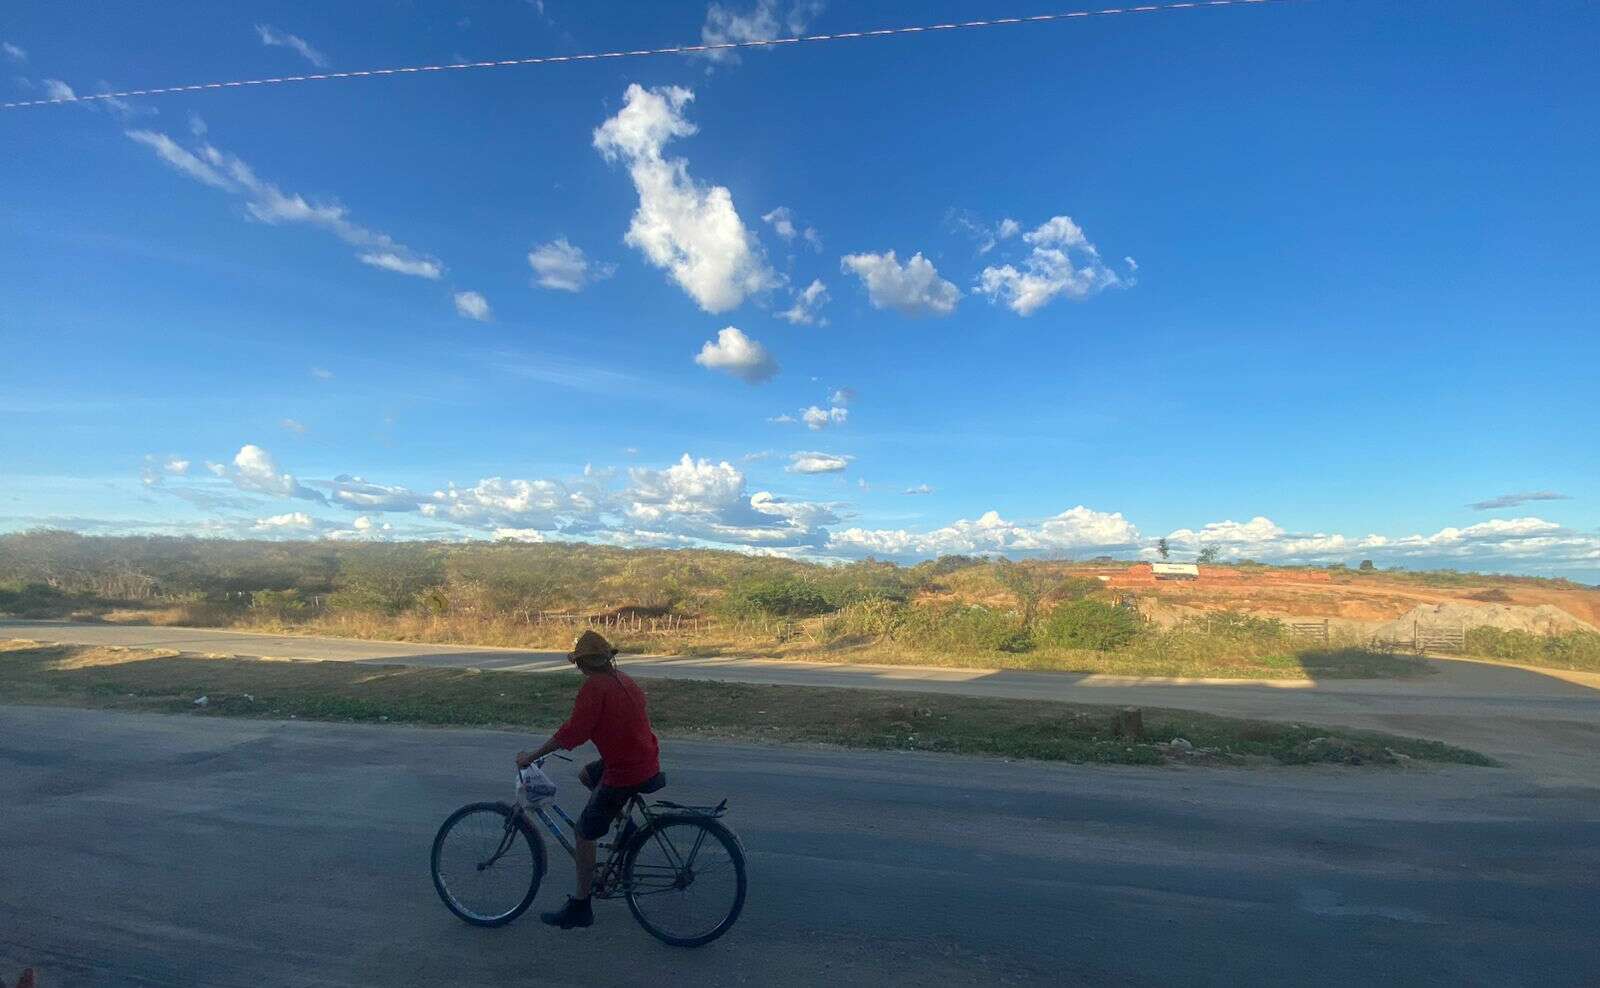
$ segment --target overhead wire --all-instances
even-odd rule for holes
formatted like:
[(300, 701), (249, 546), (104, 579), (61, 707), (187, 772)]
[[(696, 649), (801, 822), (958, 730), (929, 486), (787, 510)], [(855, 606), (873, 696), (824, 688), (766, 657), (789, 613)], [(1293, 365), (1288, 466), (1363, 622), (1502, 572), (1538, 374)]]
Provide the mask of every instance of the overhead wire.
[(1295, 0), (1182, 0), (1175, 2), (940, 23), (889, 28), (725, 42), (712, 42), (656, 48), (504, 59), (314, 73), (263, 78), (199, 83), (47, 98), (0, 103), (0, 110), (5, 110), (239, 88), (433, 72), (473, 70), (653, 56), (689, 54), (904, 35), (1003, 26), (1033, 24), (1122, 15), (1289, 3)]

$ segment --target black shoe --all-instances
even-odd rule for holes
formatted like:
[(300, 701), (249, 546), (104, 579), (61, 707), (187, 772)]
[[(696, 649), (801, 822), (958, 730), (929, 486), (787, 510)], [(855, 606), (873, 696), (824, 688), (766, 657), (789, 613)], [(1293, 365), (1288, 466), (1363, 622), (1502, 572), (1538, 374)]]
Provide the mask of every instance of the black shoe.
[(561, 910), (542, 913), (541, 918), (545, 924), (564, 929), (590, 927), (593, 923), (593, 914), (590, 900), (569, 897), (566, 904)]

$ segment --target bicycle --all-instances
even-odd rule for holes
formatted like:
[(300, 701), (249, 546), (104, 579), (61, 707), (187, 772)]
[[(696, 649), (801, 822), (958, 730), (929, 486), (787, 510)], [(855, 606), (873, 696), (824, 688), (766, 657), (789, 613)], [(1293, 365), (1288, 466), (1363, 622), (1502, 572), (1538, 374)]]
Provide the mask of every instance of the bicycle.
[[(635, 793), (597, 850), (605, 860), (597, 865), (592, 895), (600, 899), (624, 898), (637, 922), (654, 937), (673, 946), (698, 947), (727, 933), (743, 909), (747, 887), (745, 858), (740, 838), (720, 820), (726, 812), (726, 798), (715, 806), (688, 806), (664, 800), (648, 802)], [(552, 809), (575, 837), (577, 824), (552, 800), (555, 787), (541, 771), (536, 774), (541, 786), (530, 790), (526, 771), (518, 771), (517, 803), (481, 802), (464, 805), (444, 820), (432, 844), (431, 867), (435, 888), (449, 911), (472, 926), (500, 927), (519, 917), (534, 900), (547, 868), (545, 845), (534, 820), (540, 822), (571, 857), (575, 852), (573, 841), (551, 815)]]

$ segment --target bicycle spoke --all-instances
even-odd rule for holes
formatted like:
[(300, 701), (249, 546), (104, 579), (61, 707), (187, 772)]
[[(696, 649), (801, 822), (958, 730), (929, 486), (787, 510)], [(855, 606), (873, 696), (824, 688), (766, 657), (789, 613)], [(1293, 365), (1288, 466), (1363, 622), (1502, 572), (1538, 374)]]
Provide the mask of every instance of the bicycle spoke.
[(731, 838), (708, 822), (692, 819), (669, 821), (654, 829), (649, 838), (635, 850), (626, 878), (626, 895), (637, 918), (654, 934), (669, 942), (693, 944), (718, 935), (740, 908), (743, 898), (743, 874), (734, 856), (737, 852)]

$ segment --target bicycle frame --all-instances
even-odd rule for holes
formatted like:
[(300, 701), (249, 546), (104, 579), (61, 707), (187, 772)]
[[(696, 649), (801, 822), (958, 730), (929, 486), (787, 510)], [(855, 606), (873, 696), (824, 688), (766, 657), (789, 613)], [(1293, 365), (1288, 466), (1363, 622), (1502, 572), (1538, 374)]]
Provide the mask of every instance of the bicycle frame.
[[(620, 886), (613, 887), (614, 880), (620, 876), (622, 857), (626, 849), (626, 837), (657, 819), (645, 801), (636, 794), (630, 797), (613, 829), (620, 832), (603, 864), (598, 864), (593, 884), (593, 894), (601, 898), (612, 898), (625, 892)], [(561, 807), (548, 799), (529, 804), (519, 792), (518, 805), (525, 819), (539, 821), (570, 857), (575, 857), (577, 824)], [(684, 860), (668, 842), (662, 842), (663, 848), (680, 873), (685, 866)], [(643, 824), (634, 819), (635, 810), (643, 817)], [(561, 820), (559, 824), (550, 811)]]

